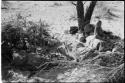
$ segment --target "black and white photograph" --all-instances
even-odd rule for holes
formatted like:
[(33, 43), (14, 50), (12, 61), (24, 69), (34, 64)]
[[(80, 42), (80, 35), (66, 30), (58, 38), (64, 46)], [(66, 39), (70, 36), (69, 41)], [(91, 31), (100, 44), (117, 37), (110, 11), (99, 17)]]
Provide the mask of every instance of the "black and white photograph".
[(67, 82), (95, 83), (124, 83), (124, 1), (64, 1), (59, 1), (27, 0), (2, 0), (1, 3), (1, 63), (1, 82), (4, 83), (31, 83), (53, 82), (55, 83), (63, 82)]

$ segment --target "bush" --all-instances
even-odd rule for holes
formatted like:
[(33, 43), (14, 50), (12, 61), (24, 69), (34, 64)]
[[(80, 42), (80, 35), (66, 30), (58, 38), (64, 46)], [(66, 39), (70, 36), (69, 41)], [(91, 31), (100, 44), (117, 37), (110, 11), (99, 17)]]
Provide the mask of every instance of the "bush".
[(56, 41), (51, 41), (51, 39), (54, 39), (50, 36), (48, 28), (46, 28), (50, 26), (44, 21), (42, 22), (40, 21), (39, 23), (35, 23), (30, 21), (27, 22), (25, 18), (19, 14), (18, 14), (16, 19), (4, 24), (2, 27), (2, 42), (5, 43), (5, 42), (10, 43), (8, 44), (12, 47), (10, 48), (13, 49), (24, 50), (28, 51), (27, 50), (30, 52), (34, 50), (31, 49), (34, 49), (39, 46), (42, 47), (51, 46), (50, 44)]
[[(22, 14), (18, 14), (17, 16), (16, 14), (16, 19), (14, 19), (8, 22), (4, 23), (3, 22), (2, 29), (2, 67), (7, 66), (14, 61), (13, 58), (15, 56), (11, 56), (15, 53), (12, 52), (16, 50), (16, 53), (20, 55), (19, 56), (29, 56), (27, 60), (29, 61), (31, 57), (31, 53), (34, 53), (33, 57), (35, 57), (37, 54), (37, 48), (39, 47), (43, 49), (44, 50), (40, 50), (41, 53), (38, 55), (43, 56), (44, 54), (44, 58), (48, 58), (47, 57), (50, 51), (56, 49), (61, 43), (60, 44), (59, 40), (52, 38), (50, 34), (49, 35), (49, 30), (50, 29), (46, 28), (50, 26), (44, 21), (43, 22), (39, 21), (39, 23), (35, 23), (31, 21), (26, 21), (26, 18), (22, 16), (20, 15)], [(35, 66), (38, 65), (39, 62), (42, 63), (35, 58), (33, 58), (35, 62), (34, 61)], [(28, 66), (24, 66), (24, 65), (29, 63), (23, 63), (23, 60), (21, 64), (22, 69), (24, 67), (30, 67), (27, 65)], [(5, 71), (3, 71), (7, 69), (5, 69), (3, 68), (2, 72), (8, 73)], [(30, 66), (31, 68), (33, 64), (31, 64)], [(23, 55), (22, 51), (25, 52)], [(23, 58), (25, 61), (25, 57)], [(39, 59), (41, 59), (40, 57)], [(15, 61), (17, 61), (16, 59)], [(8, 69), (7, 70), (8, 72)]]

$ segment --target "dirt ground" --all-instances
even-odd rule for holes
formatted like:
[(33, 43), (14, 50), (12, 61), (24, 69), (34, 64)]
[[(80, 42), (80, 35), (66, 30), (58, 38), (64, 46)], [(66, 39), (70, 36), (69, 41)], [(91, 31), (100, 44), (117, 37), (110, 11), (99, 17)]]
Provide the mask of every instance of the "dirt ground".
[[(7, 6), (8, 6), (8, 9), (2, 9), (2, 13), (1, 18), (2, 16), (2, 22), (7, 21), (12, 17), (16, 15), (14, 14), (20, 13), (24, 16), (27, 16), (27, 20), (37, 22), (41, 19), (42, 21), (46, 21), (47, 23), (51, 25), (50, 28), (53, 34), (59, 33), (61, 37), (62, 36), (63, 36), (65, 30), (69, 30), (70, 26), (73, 26), (78, 25), (76, 20), (70, 19), (73, 17), (77, 17), (76, 9), (75, 6), (70, 3), (70, 1), (10, 1)], [(98, 19), (96, 19), (97, 16), (101, 18), (102, 23), (102, 27), (103, 29), (112, 31), (115, 34), (120, 35), (123, 39), (124, 37), (124, 2), (122, 1), (113, 1), (115, 2), (109, 1), (98, 1), (98, 2), (95, 9), (94, 10), (92, 18), (91, 23), (94, 24), (96, 23)], [(117, 16), (112, 19), (108, 18), (109, 14), (108, 16), (107, 11), (109, 8), (111, 12)], [(85, 9), (89, 4), (89, 2), (87, 2), (85, 6)], [(5, 6), (3, 5), (2, 5), (3, 7)]]
[[(29, 21), (38, 22), (39, 20), (44, 21), (51, 26), (49, 26), (49, 27), (51, 35), (57, 36), (57, 38), (61, 41), (74, 42), (74, 45), (76, 41), (77, 43), (75, 36), (72, 36), (68, 34), (65, 34), (65, 31), (70, 29), (70, 26), (78, 26), (77, 20), (73, 19), (77, 17), (76, 8), (74, 5), (72, 5), (70, 1), (10, 1), (6, 2), (2, 2), (2, 11), (1, 15), (2, 23), (10, 21), (13, 18), (18, 14), (20, 13), (22, 16), (26, 17), (27, 21)], [(102, 22), (102, 27), (104, 30), (108, 30), (113, 32), (113, 34), (118, 35), (122, 38), (124, 38), (124, 2), (122, 1), (98, 1), (98, 2), (93, 13), (92, 19), (91, 22), (92, 24), (96, 24), (98, 20), (96, 17), (100, 17), (100, 18)], [(89, 66), (90, 68), (87, 68), (86, 66), (78, 68), (64, 69), (59, 69), (50, 71), (46, 73), (47, 72), (41, 72), (37, 75), (37, 79), (34, 77), (33, 76), (34, 80), (32, 79), (26, 79), (25, 76), (21, 76), (22, 74), (20, 73), (16, 74), (15, 72), (15, 77), (18, 76), (17, 79), (23, 79), (24, 81), (31, 82), (38, 80), (50, 82), (54, 81), (69, 82), (99, 82), (103, 80), (103, 75), (100, 73), (96, 73), (92, 71), (91, 72), (91, 67), (95, 67), (98, 68), (98, 65), (94, 65), (96, 66)], [(114, 14), (117, 16), (112, 19), (108, 18), (111, 17), (107, 12), (107, 10), (109, 10)], [(85, 9), (89, 4), (89, 2), (87, 2), (85, 6)], [(105, 73), (111, 69), (107, 70), (104, 70)], [(102, 79), (101, 77), (102, 75)]]

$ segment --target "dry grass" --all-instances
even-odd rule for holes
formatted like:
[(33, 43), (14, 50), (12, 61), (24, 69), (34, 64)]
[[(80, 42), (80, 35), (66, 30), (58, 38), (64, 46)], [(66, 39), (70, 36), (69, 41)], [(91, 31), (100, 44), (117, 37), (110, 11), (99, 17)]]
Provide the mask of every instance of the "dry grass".
[(124, 63), (115, 68), (110, 72), (109, 73), (108, 75), (107, 73), (108, 82), (115, 83), (124, 83)]
[[(27, 28), (27, 29), (31, 27), (34, 28), (31, 30), (35, 30), (39, 33), (37, 34), (42, 33), (46, 34), (46, 37), (44, 34), (45, 41), (48, 41), (50, 47), (43, 48), (44, 52), (44, 53), (48, 53), (48, 50), (50, 54), (44, 54), (45, 57), (52, 56), (50, 57), (59, 56), (65, 56), (63, 59), (65, 63), (61, 62), (60, 66), (58, 66), (54, 69), (51, 69), (56, 71), (57, 75), (61, 75), (60, 74), (57, 69), (58, 69), (58, 67), (61, 69), (58, 70), (60, 70), (66, 67), (67, 68), (71, 68), (73, 65), (73, 69), (68, 70), (64, 70), (66, 72), (60, 72), (64, 75), (62, 75), (62, 79), (58, 79), (59, 82), (67, 82), (65, 81), (72, 82), (102, 82), (106, 80), (106, 82), (122, 82), (124, 79), (124, 74), (123, 76), (124, 70), (124, 63), (123, 65), (124, 59), (123, 61), (124, 55), (124, 50), (123, 52), (124, 46), (124, 41), (120, 42), (121, 43), (116, 42), (116, 46), (114, 46), (119, 48), (115, 49), (109, 53), (107, 52), (101, 53), (95, 50), (96, 49), (89, 48), (89, 44), (91, 48), (93, 45), (97, 45), (99, 41), (95, 42), (95, 43), (90, 39), (92, 43), (92, 46), (88, 42), (88, 46), (82, 45), (84, 46), (77, 46), (80, 42), (75, 40), (77, 40), (76, 35), (72, 36), (67, 33), (69, 32), (63, 33), (64, 30), (68, 30), (71, 24), (72, 26), (77, 25), (77, 15), (72, 12), (72, 9), (76, 9), (71, 7), (65, 6), (67, 7), (62, 6), (62, 4), (58, 3), (52, 4), (52, 6), (45, 7), (41, 6), (37, 2), (36, 4), (37, 8), (35, 9), (32, 7), (28, 9), (32, 11), (31, 13), (34, 14), (34, 12), (36, 12), (34, 16), (35, 17), (33, 17), (29, 15), (29, 18), (32, 17), (34, 22), (34, 20), (39, 20), (40, 18), (44, 19), (48, 21), (40, 21), (36, 23), (31, 21), (27, 21), (28, 18), (26, 17), (21, 16), (21, 14), (16, 14), (15, 13), (16, 17), (12, 16), (12, 20), (6, 20), (2, 19), (2, 27), (7, 24), (10, 24), (15, 27), (19, 26), (20, 27), (24, 29)], [(44, 75), (49, 74), (48, 76), (56, 73), (50, 72), (52, 73), (46, 72), (44, 72), (45, 74), (39, 72), (36, 76), (30, 79), (24, 78), (26, 76), (23, 74), (21, 74), (14, 71), (13, 73), (15, 73), (12, 77), (10, 73), (10, 75), (7, 75), (13, 78), (8, 81), (25, 82), (50, 82), (55, 81), (55, 80), (47, 79), (42, 78), (42, 76), (37, 77), (42, 74)], [(110, 31), (113, 31), (113, 33), (117, 32), (121, 34), (124, 34), (120, 32), (117, 31), (119, 27), (121, 31), (122, 29), (120, 28), (123, 28), (121, 22), (117, 21), (115, 22), (114, 20), (112, 21), (111, 22), (113, 26), (107, 26), (111, 23), (107, 23), (107, 19), (106, 21), (102, 18), (103, 23), (103, 27), (101, 28), (110, 28)], [(52, 30), (55, 33), (53, 34), (60, 33), (56, 35), (59, 37), (58, 40), (52, 39), (51, 34), (50, 36), (46, 38), (47, 34), (46, 33), (46, 27), (48, 32), (50, 32), (47, 27), (52, 27), (47, 25), (49, 25), (49, 24), (48, 20), (49, 21), (53, 23), (54, 26)], [(103, 4), (105, 2), (102, 2), (103, 6), (106, 6), (101, 9), (100, 7), (101, 5), (96, 9), (92, 18), (92, 22), (96, 20), (93, 20), (95, 15), (99, 16), (98, 15), (98, 14), (103, 17), (104, 14), (101, 14), (105, 13), (109, 6), (109, 3), (108, 6)], [(83, 59), (82, 61), (76, 64), (81, 64), (79, 65), (75, 65), (76, 63), (75, 61), (74, 63), (70, 61), (67, 63), (68, 60), (64, 59), (66, 57), (70, 57), (70, 56), (77, 61), (78, 58), (79, 60), (79, 56), (83, 56), (84, 61)], [(10, 17), (6, 15), (8, 15), (11, 13), (5, 13), (5, 10), (2, 16), (5, 17)], [(59, 46), (63, 48), (62, 52), (59, 52), (58, 48), (57, 47)], [(42, 41), (38, 41), (38, 43), (36, 47), (40, 47), (39, 42), (41, 42)], [(25, 9), (25, 6), (27, 9), (27, 4), (23, 4)], [(64, 44), (59, 44), (63, 42), (59, 42), (64, 40)], [(32, 40), (29, 41), (33, 41), (36, 39), (32, 38), (31, 37)], [(42, 28), (40, 32), (40, 30), (41, 26)], [(53, 48), (49, 49), (47, 49), (51, 47)], [(103, 12), (102, 11), (102, 9), (105, 11)], [(56, 11), (55, 13), (55, 9), (56, 7)], [(46, 17), (45, 15), (47, 15), (47, 19)], [(34, 35), (38, 35), (36, 34), (34, 33)], [(98, 4), (101, 3), (100, 1)], [(23, 72), (24, 74), (24, 71), (20, 71)], [(46, 9), (46, 11), (43, 10)], [(25, 11), (27, 11), (26, 10), (22, 10)], [(30, 30), (29, 30), (29, 31), (33, 32)], [(40, 45), (43, 46), (43, 45), (44, 44)], [(52, 47), (55, 46), (55, 48)], [(58, 77), (54, 76), (56, 77), (55, 79)]]

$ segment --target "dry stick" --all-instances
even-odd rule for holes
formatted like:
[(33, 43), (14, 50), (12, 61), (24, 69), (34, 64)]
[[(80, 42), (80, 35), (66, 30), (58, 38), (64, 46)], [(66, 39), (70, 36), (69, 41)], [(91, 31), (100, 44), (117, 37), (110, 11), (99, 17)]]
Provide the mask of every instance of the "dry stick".
[(74, 6), (78, 5), (76, 3), (72, 2), (70, 3), (73, 4)]
[[(43, 64), (42, 66), (38, 67), (36, 72), (32, 72), (28, 77), (29, 78), (34, 75), (38, 73), (39, 71), (39, 69), (40, 71), (42, 67), (48, 63)], [(46, 68), (45, 66), (42, 70)]]
[[(104, 68), (108, 69), (112, 69), (111, 70), (115, 68), (116, 67), (106, 67), (96, 64), (92, 64), (92, 66), (98, 66), (99, 66), (99, 68), (93, 69), (95, 71), (101, 69), (106, 69)], [(84, 65), (87, 66), (91, 66), (90, 64), (85, 65), (87, 64)]]
[(95, 71), (99, 71), (101, 69), (107, 69), (112, 70), (113, 68), (112, 67), (108, 67), (100, 66), (100, 67), (96, 69), (92, 69)]
[[(97, 59), (102, 56), (108, 56), (106, 55), (101, 55), (105, 53), (106, 52), (98, 52), (101, 54), (97, 56), (92, 59), (91, 62)], [(113, 52), (113, 53), (117, 53), (119, 52)], [(125, 54), (123, 53), (119, 53), (120, 54)], [(111, 52), (111, 53), (112, 53), (112, 52)]]
[[(28, 77), (29, 78), (34, 75), (40, 72), (46, 68), (47, 68), (47, 66), (51, 63), (61, 63), (59, 62), (64, 63), (62, 62), (71, 63), (75, 63), (80, 64), (77, 62), (67, 61), (65, 61), (61, 60), (63, 61), (59, 60), (57, 61), (47, 62), (43, 64), (38, 67), (37, 66), (37, 71), (36, 72), (32, 72)], [(45, 66), (45, 67), (44, 68), (44, 66)]]
[[(107, 76), (109, 76), (108, 79), (110, 79), (115, 78), (115, 74), (120, 70), (123, 70), (124, 72), (124, 63), (121, 64), (121, 65), (115, 68), (109, 73), (108, 74)], [(121, 71), (121, 72), (122, 72), (123, 71)]]
[[(38, 67), (36, 67), (37, 69), (37, 71), (31, 73), (28, 77), (29, 78), (34, 75), (40, 72), (46, 68), (47, 68), (47, 67), (50, 63), (54, 63), (52, 62), (47, 62), (43, 64)], [(45, 67), (44, 68), (44, 66), (45, 66)]]
[(108, 14), (114, 17), (119, 18), (119, 16), (118, 16), (112, 12), (111, 11), (109, 8), (107, 11)]

